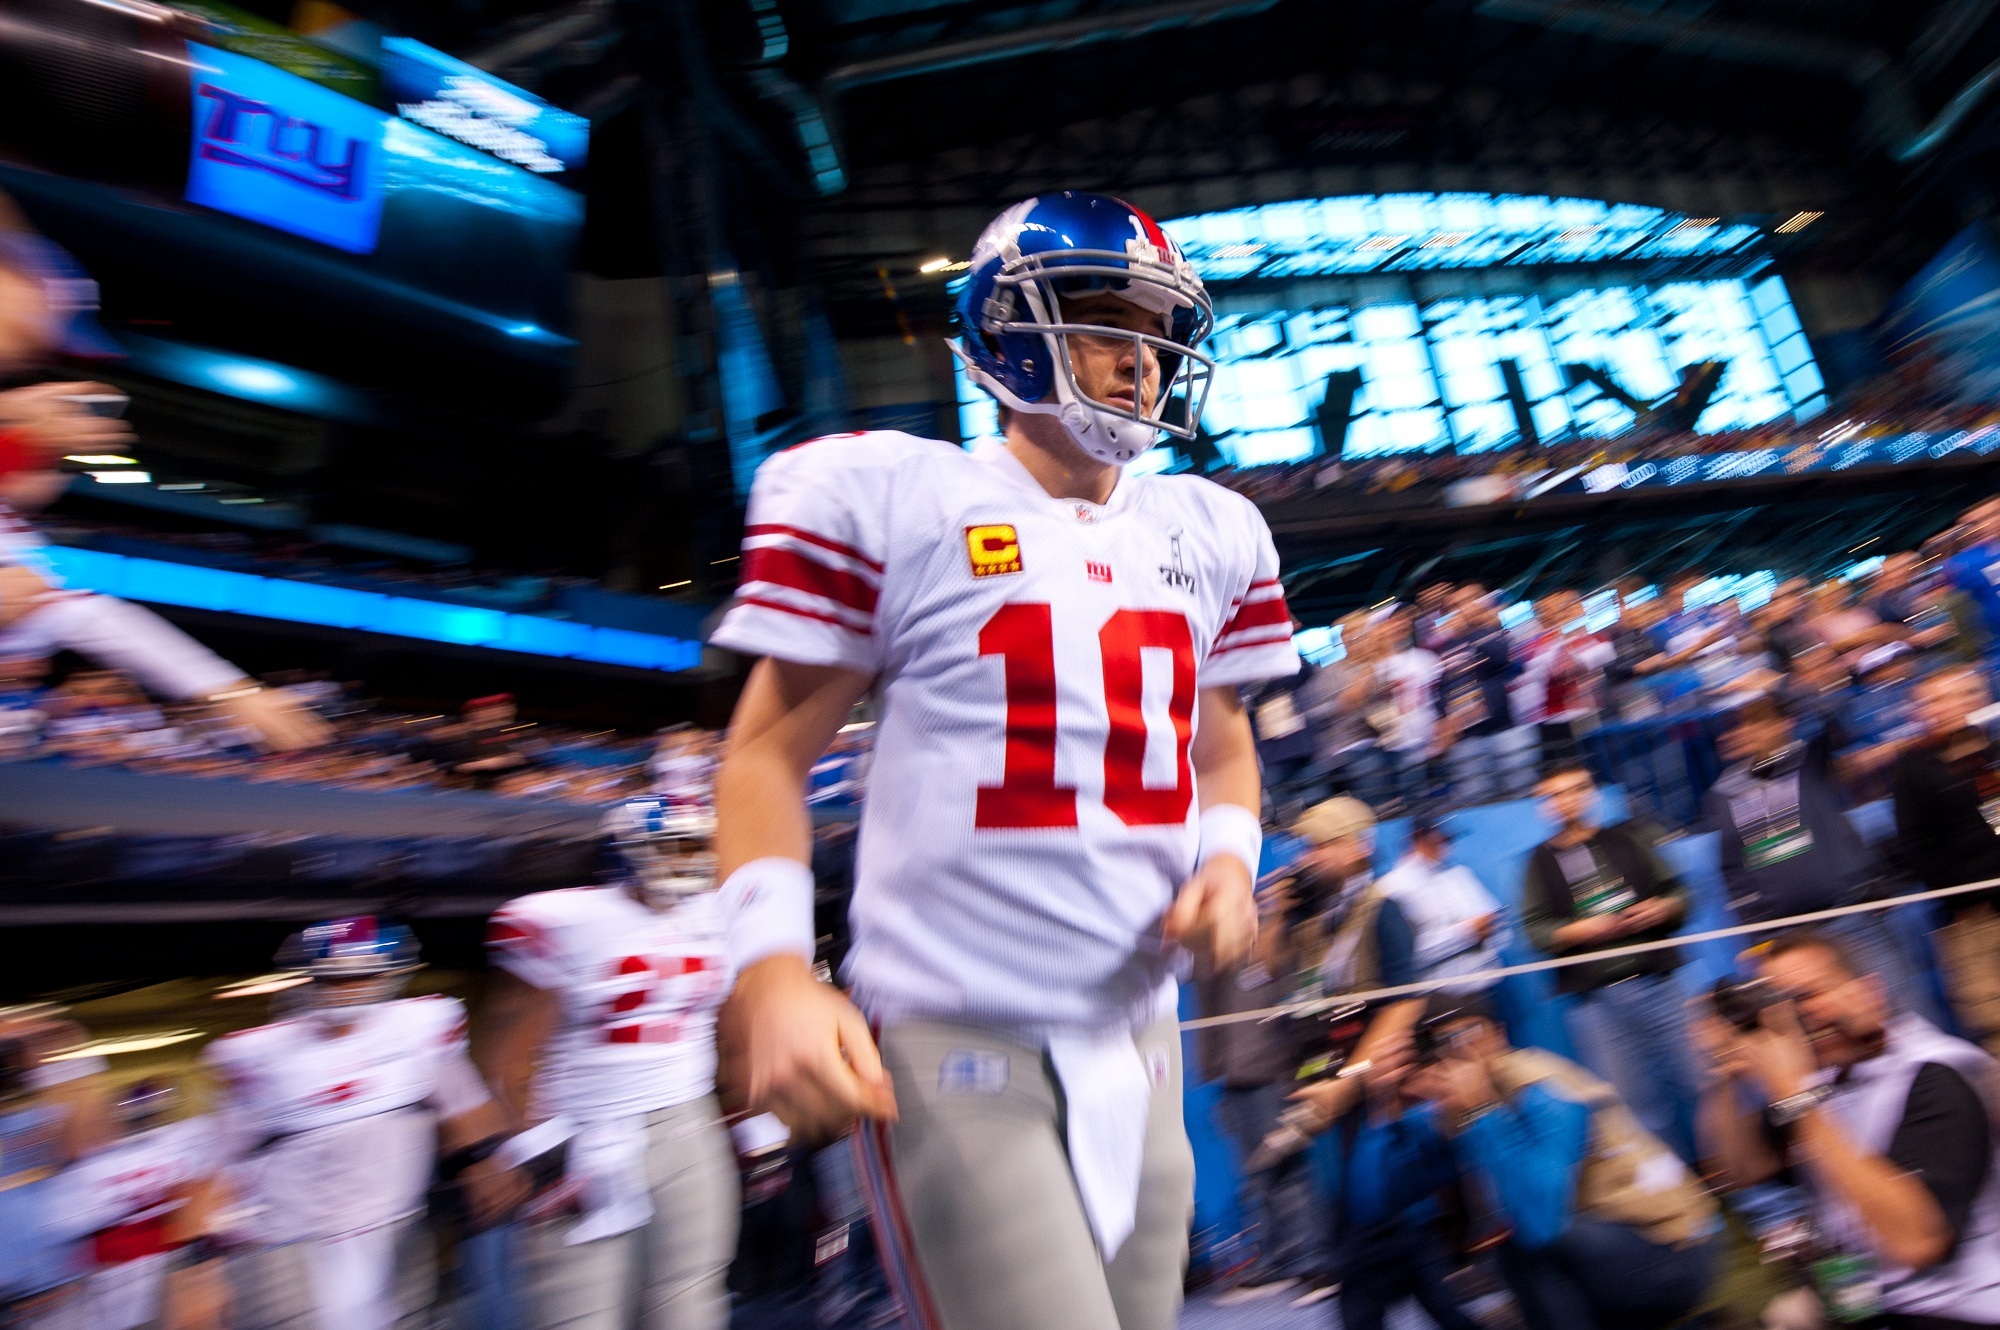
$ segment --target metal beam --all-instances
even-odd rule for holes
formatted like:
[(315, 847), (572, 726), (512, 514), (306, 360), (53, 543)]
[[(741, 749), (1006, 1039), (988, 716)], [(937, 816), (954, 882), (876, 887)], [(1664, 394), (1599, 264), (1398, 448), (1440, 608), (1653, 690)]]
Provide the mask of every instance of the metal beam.
[(1275, 7), (1281, 0), (1182, 0), (1142, 9), (1125, 9), (1085, 16), (1016, 31), (940, 44), (837, 66), (821, 82), (822, 94), (830, 100), (853, 88), (1014, 59), (1050, 51), (1065, 50), (1107, 40), (1128, 40), (1159, 32), (1260, 13)]

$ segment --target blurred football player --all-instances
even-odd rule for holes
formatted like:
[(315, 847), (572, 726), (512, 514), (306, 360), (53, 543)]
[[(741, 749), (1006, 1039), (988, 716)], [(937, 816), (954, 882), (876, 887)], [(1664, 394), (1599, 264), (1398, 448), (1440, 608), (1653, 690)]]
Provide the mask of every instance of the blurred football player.
[(735, 1247), (740, 1201), (736, 1156), (715, 1095), (715, 1014), (728, 988), (723, 920), (714, 895), (713, 814), (702, 805), (640, 795), (611, 808), (602, 825), (618, 879), (611, 885), (541, 892), (515, 900), (494, 915), (490, 927), (491, 975), (481, 1023), (478, 1062), (515, 1123), (543, 1131), (560, 1121), (575, 1131), (568, 1145), (566, 1192), (539, 1203), (547, 1216), (527, 1226), (521, 1269), (527, 1326), (606, 1330), (723, 1330), (730, 1318), (725, 1276)]
[[(117, 1139), (79, 1161), (65, 1177), (77, 1203), (100, 1221), (90, 1237), (85, 1320), (88, 1330), (133, 1330), (160, 1320), (170, 1271), (189, 1271), (197, 1256), (207, 1256), (206, 1235), (216, 1209), (214, 1123), (206, 1116), (178, 1117), (179, 1092), (170, 1080), (143, 1080), (125, 1088), (116, 1105)], [(185, 1308), (175, 1308), (184, 1324)]]
[[(328, 731), (319, 718), (277, 690), (265, 689), (234, 666), (150, 611), (113, 597), (65, 588), (43, 549), (45, 543), (24, 517), (57, 499), (70, 480), (58, 467), (63, 454), (117, 454), (132, 445), (130, 426), (92, 412), (82, 399), (111, 393), (101, 384), (59, 381), (0, 391), (0, 655), (43, 657), (68, 648), (104, 666), (122, 670), (155, 694), (179, 701), (207, 701), (247, 728), (271, 749), (294, 749), (323, 741)], [(35, 372), (61, 346), (80, 314), (70, 293), (89, 284), (60, 251), (33, 233), (7, 227), (11, 210), (0, 196), (0, 382)]]
[(311, 980), (303, 1008), (286, 1020), (223, 1036), (209, 1045), (202, 1060), (220, 1084), (217, 1134), (235, 1218), (224, 1237), (243, 1246), (230, 1268), (236, 1330), (318, 1325), (323, 1330), (379, 1330), (418, 1317), (434, 1299), (423, 1210), (434, 1170), (469, 1187), (474, 1208), (486, 1213), (507, 1187), (508, 1169), (492, 1154), (503, 1142), (504, 1118), (467, 1054), (465, 1008), (446, 996), (398, 997), (417, 961), (418, 946), (407, 929), (361, 916), (308, 927), (279, 952), (279, 966), (305, 970)]
[[(857, 1117), (886, 1260), (915, 1316), (957, 1330), (1167, 1330), (1180, 1303), (1193, 1168), (1182, 1119), (1175, 985), (1188, 960), (1224, 969), (1241, 961), (1257, 930), (1251, 879), (1261, 850), (1259, 766), (1238, 687), (1298, 670), (1272, 539), (1252, 502), (1196, 476), (1126, 473), (1163, 433), (1193, 438), (1213, 363), (1199, 349), (1213, 321), (1208, 295), (1184, 256), (1148, 215), (1114, 197), (1062, 192), (1011, 206), (978, 239), (958, 307), (964, 370), (999, 401), (1002, 434), (971, 449), (888, 431), (826, 437), (772, 457), (754, 482), (737, 596), (712, 642), (761, 659), (739, 702), (717, 787), (718, 853), (736, 982), (722, 1021), (727, 1081), (807, 1135), (838, 1133)], [(847, 978), (856, 1004), (816, 978), (805, 786), (814, 762), (871, 687), (881, 708), (859, 842)]]

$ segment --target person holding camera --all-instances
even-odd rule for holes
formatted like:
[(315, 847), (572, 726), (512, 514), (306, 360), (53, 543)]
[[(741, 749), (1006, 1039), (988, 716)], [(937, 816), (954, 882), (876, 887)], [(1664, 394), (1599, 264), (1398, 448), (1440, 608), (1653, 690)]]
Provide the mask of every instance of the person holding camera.
[(1506, 1231), (1496, 1257), (1529, 1330), (1640, 1330), (1672, 1324), (1702, 1303), (1718, 1265), (1721, 1228), (1717, 1206), (1674, 1152), (1642, 1126), (1614, 1088), (1564, 1058), (1537, 1048), (1513, 1048), (1484, 996), (1436, 994), (1430, 999), (1416, 1033), (1379, 1048), (1364, 1076), (1369, 1107), (1350, 1158), (1348, 1186), (1354, 1217), (1365, 1222), (1401, 1212), (1419, 1199), (1456, 1188), (1491, 1227)]
[(1996, 1062), (1987, 1053), (1911, 1014), (1891, 1016), (1884, 983), (1829, 934), (1807, 931), (1783, 936), (1763, 950), (1752, 983), (1720, 989), (1715, 1013), (1696, 1022), (1696, 1035), (1710, 1069), (1699, 1115), (1704, 1151), (1737, 1187), (1763, 1182), (1789, 1168), (1813, 1199), (1813, 1282), (1833, 1319), (1908, 1330), (2000, 1325), (2000, 1175), (1993, 1167)]
[[(1555, 956), (1581, 955), (1669, 937), (1686, 921), (1687, 891), (1634, 823), (1599, 826), (1597, 787), (1585, 767), (1555, 769), (1536, 788), (1559, 827), (1529, 858), (1521, 904), (1523, 928), (1539, 950)], [(1557, 992), (1573, 997), (1565, 1011), (1566, 1029), (1582, 1063), (1611, 1083), (1646, 1128), (1691, 1163), (1695, 1157), (1693, 1124), (1696, 1087), (1682, 996), (1673, 977), (1683, 958), (1671, 948), (1566, 966), (1558, 972)]]

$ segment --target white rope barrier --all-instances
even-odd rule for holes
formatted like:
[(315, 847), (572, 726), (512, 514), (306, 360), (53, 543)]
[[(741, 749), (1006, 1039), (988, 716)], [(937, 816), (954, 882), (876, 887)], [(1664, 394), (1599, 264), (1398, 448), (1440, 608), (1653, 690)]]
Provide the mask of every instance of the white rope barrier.
[(1697, 933), (1617, 946), (1550, 959), (1398, 985), (1303, 1000), (1242, 1012), (1208, 1016), (1180, 1023), (1183, 1032), (1254, 1021), (1308, 1017), (1324, 1011), (1388, 999), (1425, 996), (1440, 989), (1587, 964), (1711, 941), (1787, 929), (1834, 919), (1938, 899), (2000, 888), (1997, 878)]

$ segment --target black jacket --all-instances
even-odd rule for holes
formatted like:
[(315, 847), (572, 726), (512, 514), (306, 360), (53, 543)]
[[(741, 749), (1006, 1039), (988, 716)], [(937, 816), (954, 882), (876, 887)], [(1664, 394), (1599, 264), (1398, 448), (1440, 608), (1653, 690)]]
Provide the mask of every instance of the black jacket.
[[(1959, 757), (1947, 760), (1949, 740), (1904, 751), (1893, 765), (1891, 779), (1899, 862), (1929, 890), (2000, 877), (2000, 837), (1982, 812), (1982, 804), (2000, 799), (2000, 776), (1993, 744), (1981, 738)], [(1973, 902), (1966, 896), (1942, 902), (1953, 911)], [(1978, 900), (1993, 900), (1991, 894), (1980, 894)]]
[[(1728, 769), (1704, 797), (1705, 828), (1718, 833), (1721, 867), (1732, 907), (1741, 921), (1754, 922), (1866, 900), (1880, 876), (1879, 864), (1845, 815), (1844, 801), (1829, 772), (1830, 738), (1825, 732), (1772, 763), (1760, 777), (1745, 762)], [(1777, 830), (1770, 822), (1794, 817), (1810, 838), (1810, 848), (1752, 868), (1745, 845)]]
[[(1594, 950), (1669, 937), (1685, 922), (1688, 900), (1685, 888), (1654, 851), (1650, 840), (1630, 822), (1599, 829), (1587, 844), (1596, 857), (1622, 878), (1637, 899), (1672, 897), (1682, 905), (1679, 915), (1651, 929), (1581, 950)], [(1567, 952), (1554, 941), (1555, 930), (1579, 918), (1578, 905), (1553, 842), (1545, 842), (1532, 853), (1527, 869), (1521, 905), (1525, 931), (1539, 949), (1553, 955)], [(1571, 966), (1558, 970), (1557, 987), (1562, 994), (1582, 992), (1637, 975), (1670, 973), (1683, 962), (1677, 949), (1663, 949), (1600, 963)]]

